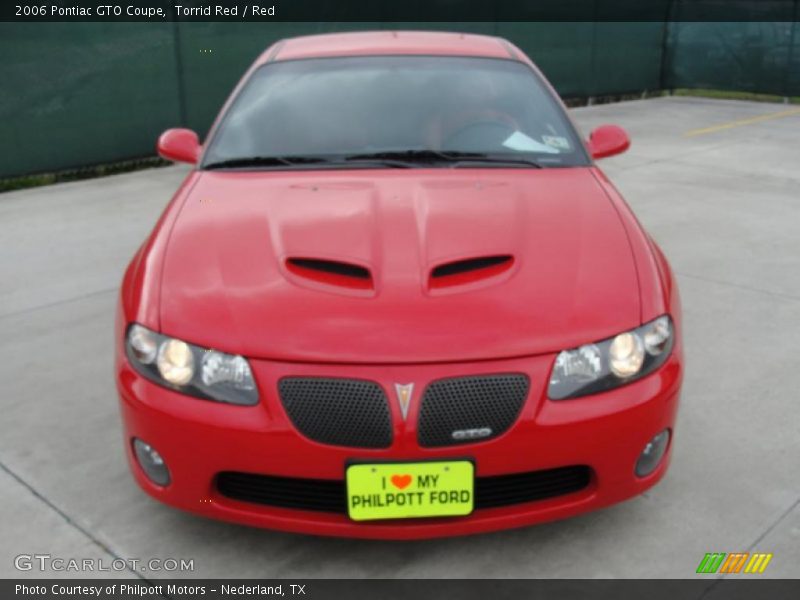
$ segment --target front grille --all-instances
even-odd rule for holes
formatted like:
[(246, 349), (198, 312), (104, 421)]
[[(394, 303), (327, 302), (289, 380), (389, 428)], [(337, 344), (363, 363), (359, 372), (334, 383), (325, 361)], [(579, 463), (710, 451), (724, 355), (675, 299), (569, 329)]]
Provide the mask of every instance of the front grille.
[(335, 480), (301, 479), (233, 472), (221, 472), (217, 478), (217, 490), (224, 496), (241, 501), (277, 507), (301, 510), (342, 513), (346, 511), (346, 496), (344, 482)]
[(431, 383), (424, 392), (421, 405), (418, 428), (418, 443), (424, 447), (437, 447), (488, 440), (501, 435), (515, 422), (528, 395), (529, 383), (528, 377), (522, 374), (497, 374), (444, 379)]
[(591, 478), (591, 469), (587, 466), (571, 466), (554, 469), (514, 474), (477, 478), (476, 482), (475, 499), (476, 508), (487, 508), (498, 507), (546, 499), (582, 490), (588, 486)]
[(321, 443), (342, 446), (369, 448), (388, 448), (392, 442), (392, 423), (386, 395), (378, 384), (370, 381), (313, 377), (309, 378), (285, 378), (280, 380), (278, 385), (280, 399), (292, 423), (304, 436)]
[[(228, 498), (245, 502), (290, 509), (347, 514), (345, 482), (339, 480), (324, 480), (281, 477), (235, 472), (223, 472), (218, 474), (216, 483), (219, 493)], [(582, 490), (590, 484), (591, 469), (584, 465), (579, 465), (525, 473), (475, 478), (475, 509), (494, 508), (553, 498)]]

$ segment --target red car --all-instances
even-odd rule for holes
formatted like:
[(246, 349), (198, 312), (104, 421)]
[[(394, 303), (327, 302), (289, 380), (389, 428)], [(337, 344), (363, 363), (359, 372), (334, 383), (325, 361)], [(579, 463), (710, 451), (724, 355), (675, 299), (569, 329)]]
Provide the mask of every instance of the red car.
[(669, 264), (593, 160), (621, 152), (630, 145), (624, 130), (607, 124), (582, 142), (554, 90), (520, 49), (500, 38), (443, 33), (379, 32), (312, 36), (281, 41), (262, 53), (230, 97), (202, 146), (190, 130), (170, 129), (157, 142), (161, 156), (195, 165), (125, 272), (116, 325), (116, 373), (129, 465), (139, 486), (161, 502), (202, 515), (262, 527), (324, 535), (381, 538), (418, 538), (467, 534), (533, 524), (594, 510), (640, 494), (662, 479), (668, 466), (682, 377), (679, 297)]

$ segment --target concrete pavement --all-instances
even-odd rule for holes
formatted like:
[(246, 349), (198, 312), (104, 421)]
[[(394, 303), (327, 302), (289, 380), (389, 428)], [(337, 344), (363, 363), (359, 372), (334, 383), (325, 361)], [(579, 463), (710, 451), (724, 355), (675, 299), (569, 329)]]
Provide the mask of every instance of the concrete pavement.
[[(16, 571), (13, 562), (18, 554), (48, 553), (61, 557), (194, 559), (194, 572), (136, 574), (140, 576), (257, 577), (692, 577), (705, 552), (763, 551), (775, 553), (764, 577), (800, 577), (800, 408), (795, 375), (800, 319), (800, 136), (800, 113), (757, 119), (787, 111), (784, 105), (675, 97), (574, 109), (572, 114), (584, 132), (601, 123), (616, 123), (628, 129), (634, 144), (628, 153), (600, 163), (669, 257), (678, 276), (683, 300), (687, 368), (673, 463), (666, 480), (643, 496), (606, 510), (561, 522), (484, 536), (404, 543), (325, 539), (258, 530), (201, 519), (158, 504), (137, 489), (125, 466), (112, 373), (112, 323), (116, 292), (124, 268), (186, 172), (181, 166), (0, 194), (0, 450), (0, 577), (81, 575)], [(131, 571), (103, 575), (131, 576)]]

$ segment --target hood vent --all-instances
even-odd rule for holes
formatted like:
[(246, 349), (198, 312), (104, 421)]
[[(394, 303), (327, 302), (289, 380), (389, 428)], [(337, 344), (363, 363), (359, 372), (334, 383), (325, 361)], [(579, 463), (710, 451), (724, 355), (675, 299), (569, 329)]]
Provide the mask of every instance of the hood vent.
[(513, 265), (514, 260), (512, 255), (491, 255), (464, 259), (441, 264), (432, 269), (429, 280), (429, 287), (433, 289), (470, 283), (495, 276), (505, 272)]
[(333, 260), (310, 258), (289, 258), (286, 262), (287, 269), (295, 275), (325, 284), (346, 287), (354, 289), (372, 289), (373, 285), (371, 273), (368, 269), (362, 266), (350, 263)]

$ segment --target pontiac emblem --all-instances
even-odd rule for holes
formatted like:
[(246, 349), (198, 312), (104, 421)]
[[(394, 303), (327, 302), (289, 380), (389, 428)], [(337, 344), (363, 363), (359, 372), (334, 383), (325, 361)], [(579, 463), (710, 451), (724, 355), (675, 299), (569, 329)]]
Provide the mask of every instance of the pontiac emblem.
[(413, 393), (414, 383), (404, 384), (399, 384), (395, 383), (395, 389), (403, 420), (406, 420), (411, 398)]

